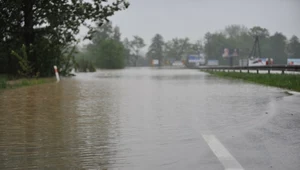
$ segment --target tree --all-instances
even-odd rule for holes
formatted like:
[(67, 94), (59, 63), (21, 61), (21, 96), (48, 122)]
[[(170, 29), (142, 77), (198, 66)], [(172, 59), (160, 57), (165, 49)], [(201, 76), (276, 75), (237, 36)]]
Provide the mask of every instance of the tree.
[(204, 51), (204, 48), (202, 43), (201, 40), (197, 40), (196, 43), (192, 44), (192, 47), (191, 47), (194, 52), (195, 53), (199, 54)]
[(93, 68), (92, 65), (94, 65), (99, 68), (112, 69), (117, 69), (125, 67), (125, 62), (126, 50), (124, 46), (120, 40), (121, 35), (120, 30), (118, 26), (114, 27), (113, 28), (112, 23), (108, 22), (102, 25), (95, 28), (91, 38), (91, 42), (87, 46), (82, 52), (81, 57), (78, 57), (78, 61), (82, 64), (77, 67), (85, 67), (78, 70), (86, 71), (88, 67)]
[(218, 33), (210, 34), (212, 33), (207, 33), (205, 36), (205, 41), (204, 50), (206, 55), (208, 59), (221, 59), (221, 58), (224, 48), (232, 48), (232, 45), (227, 41), (226, 36), (222, 33)]
[(115, 28), (114, 26), (113, 33), (113, 39), (116, 41), (120, 42), (121, 40), (121, 36), (120, 29), (117, 25)]
[(113, 40), (113, 39), (102, 41), (99, 47), (101, 49), (100, 52), (98, 60), (100, 68), (111, 69), (119, 69), (124, 68), (124, 49), (123, 45), (119, 42)]
[(226, 27), (224, 31), (224, 34), (229, 38), (236, 38), (240, 36), (244, 33), (250, 32), (249, 31), (245, 26), (237, 25), (230, 25)]
[(140, 56), (140, 50), (146, 46), (146, 44), (145, 44), (143, 39), (142, 38), (138, 36), (134, 36), (133, 38), (135, 38), (130, 42), (130, 46), (131, 48), (133, 53), (133, 57), (132, 57), (134, 65), (135, 66), (137, 66), (137, 62)]
[(267, 52), (265, 56), (269, 58), (273, 58), (275, 63), (280, 64), (286, 64), (287, 62), (287, 56), (285, 52), (286, 46), (286, 37), (281, 33), (276, 32), (276, 33), (269, 38), (270, 51)]
[(286, 48), (287, 51), (288, 57), (293, 58), (300, 58), (300, 43), (298, 37), (294, 35), (289, 41), (289, 42), (287, 46), (287, 50)]
[(90, 40), (91, 38), (92, 44), (97, 44), (102, 42), (100, 41), (104, 41), (108, 39), (117, 39), (119, 38), (117, 37), (121, 35), (117, 35), (115, 37), (115, 34), (120, 34), (119, 29), (120, 28), (113, 28), (113, 26), (111, 22), (106, 22), (99, 26), (98, 26), (92, 29), (94, 30), (92, 34)]
[(147, 54), (148, 59), (152, 60), (153, 59), (158, 59), (159, 61), (159, 65), (160, 67), (163, 60), (164, 42), (163, 38), (160, 34), (156, 34), (152, 39), (152, 42), (150, 46), (149, 47)]
[(184, 57), (184, 55), (188, 53), (188, 52), (191, 48), (191, 44), (189, 42), (189, 38), (175, 38), (170, 41), (168, 41), (165, 45), (165, 54), (167, 58), (169, 58), (177, 60), (181, 60), (182, 57)]
[[(110, 16), (114, 15), (115, 12), (128, 8), (129, 4), (124, 0), (116, 0), (111, 3), (106, 3), (106, 0), (95, 0), (91, 1), (73, 0), (33, 0), (11, 1), (0, 0), (0, 47), (6, 47), (0, 50), (5, 49), (5, 55), (10, 54), (10, 51), (24, 43), (27, 48), (27, 51), (32, 44), (32, 53), (26, 52), (29, 54), (28, 59), (33, 65), (35, 73), (43, 69), (52, 70), (53, 64), (58, 63), (61, 50), (63, 46), (72, 44), (76, 41), (75, 36), (79, 31), (79, 27), (83, 25), (90, 29), (88, 39), (93, 32), (93, 28), (86, 21), (96, 22), (97, 21), (100, 26)], [(8, 58), (8, 68), (14, 68), (17, 62)], [(39, 58), (41, 56), (47, 58), (47, 61)], [(40, 48), (46, 46), (48, 48)]]
[(249, 32), (251, 36), (259, 36), (261, 38), (268, 38), (270, 36), (269, 31), (265, 28), (260, 27), (256, 26), (252, 28), (251, 28)]
[(126, 66), (130, 66), (134, 65), (132, 64), (133, 58), (132, 60), (133, 56), (131, 53), (131, 45), (129, 40), (127, 39), (129, 38), (125, 38), (122, 43), (123, 43), (124, 49), (124, 55), (126, 63)]

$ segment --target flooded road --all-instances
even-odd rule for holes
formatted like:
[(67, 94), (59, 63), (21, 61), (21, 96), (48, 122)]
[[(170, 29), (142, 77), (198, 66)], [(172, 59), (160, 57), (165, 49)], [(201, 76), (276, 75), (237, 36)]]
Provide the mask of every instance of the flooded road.
[(99, 71), (95, 73), (78, 74), (77, 77), (64, 79), (59, 83), (53, 83), (11, 90), (0, 91), (0, 169), (123, 169), (127, 170), (168, 169), (198, 169), (215, 170), (229, 168), (250, 169), (300, 169), (300, 122), (299, 95), (289, 96), (281, 89), (246, 83), (239, 80), (221, 79), (195, 70), (138, 68), (112, 71)]

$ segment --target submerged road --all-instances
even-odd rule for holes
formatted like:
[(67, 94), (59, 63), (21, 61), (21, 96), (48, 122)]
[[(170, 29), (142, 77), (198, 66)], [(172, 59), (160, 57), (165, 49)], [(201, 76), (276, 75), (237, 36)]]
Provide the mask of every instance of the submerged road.
[(185, 169), (192, 170), (263, 170), (270, 169), (285, 170), (300, 170), (300, 94), (289, 95), (282, 89), (246, 83), (239, 80), (221, 79), (196, 70), (180, 69), (161, 69), (139, 68), (113, 71), (99, 71), (95, 73), (78, 74), (76, 77), (63, 79), (60, 83), (53, 83), (10, 90), (0, 91), (0, 169), (97, 169), (104, 170), (108, 169), (119, 170), (181, 170)]

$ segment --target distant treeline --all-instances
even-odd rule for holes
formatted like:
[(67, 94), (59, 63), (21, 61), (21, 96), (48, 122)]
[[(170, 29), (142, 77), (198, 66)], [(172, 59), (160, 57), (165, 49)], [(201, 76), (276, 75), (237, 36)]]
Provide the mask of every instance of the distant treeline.
[[(252, 49), (254, 41), (254, 37), (257, 36), (259, 37), (261, 56), (259, 57), (266, 58), (273, 58), (275, 64), (287, 64), (287, 58), (300, 58), (300, 45), (298, 37), (293, 36), (289, 39), (281, 33), (277, 32), (272, 35), (271, 36), (269, 32), (266, 28), (256, 27), (249, 29), (243, 26), (235, 25), (228, 26), (222, 31), (214, 33), (206, 33), (204, 40), (204, 50), (208, 58), (208, 59), (212, 59), (223, 60), (222, 55), (224, 48), (234, 49), (238, 49), (239, 53), (239, 58), (248, 58)], [(252, 57), (257, 57), (256, 55)]]
[(141, 51), (146, 45), (143, 39), (139, 36), (133, 36), (132, 40), (126, 38), (122, 41), (119, 27), (113, 27), (111, 23), (107, 23), (97, 28), (92, 37), (92, 42), (85, 46), (81, 51), (77, 58), (77, 61), (84, 62), (89, 62), (99, 68), (122, 68), (128, 66), (150, 66), (153, 59), (158, 59), (161, 65), (167, 65), (176, 60), (186, 60), (186, 57), (190, 54), (197, 54), (201, 53), (205, 55), (207, 59), (219, 60), (221, 64), (229, 64), (222, 56), (225, 48), (231, 49), (237, 49), (238, 53), (236, 60), (249, 57), (254, 41), (254, 37), (258, 35), (260, 42), (261, 58), (273, 58), (275, 64), (287, 64), (287, 57), (294, 58), (300, 58), (300, 45), (298, 37), (294, 36), (289, 40), (281, 33), (276, 32), (272, 36), (266, 28), (256, 27), (249, 29), (243, 26), (235, 25), (228, 26), (223, 30), (218, 32), (212, 33), (209, 32), (205, 34), (204, 39), (193, 42), (188, 38), (173, 38), (172, 40), (164, 41), (163, 36), (159, 34), (154, 35), (152, 39), (147, 52), (146, 55), (142, 55)]

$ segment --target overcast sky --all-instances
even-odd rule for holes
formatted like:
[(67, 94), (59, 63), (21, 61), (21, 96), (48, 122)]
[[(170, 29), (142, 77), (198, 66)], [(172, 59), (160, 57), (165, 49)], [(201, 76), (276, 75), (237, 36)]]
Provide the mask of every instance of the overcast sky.
[[(219, 31), (232, 24), (244, 25), (249, 28), (256, 26), (260, 26), (268, 29), (272, 35), (275, 32), (281, 32), (290, 38), (293, 35), (300, 37), (300, 0), (128, 0), (131, 4), (128, 10), (117, 12), (116, 15), (110, 18), (114, 25), (118, 25), (121, 28), (122, 38), (127, 37), (131, 39), (133, 35), (138, 35), (145, 39), (145, 43), (149, 44), (151, 39), (156, 33), (161, 33), (166, 41), (176, 37), (188, 37), (192, 40), (202, 39), (205, 33)], [(81, 34), (84, 34), (84, 30)]]

